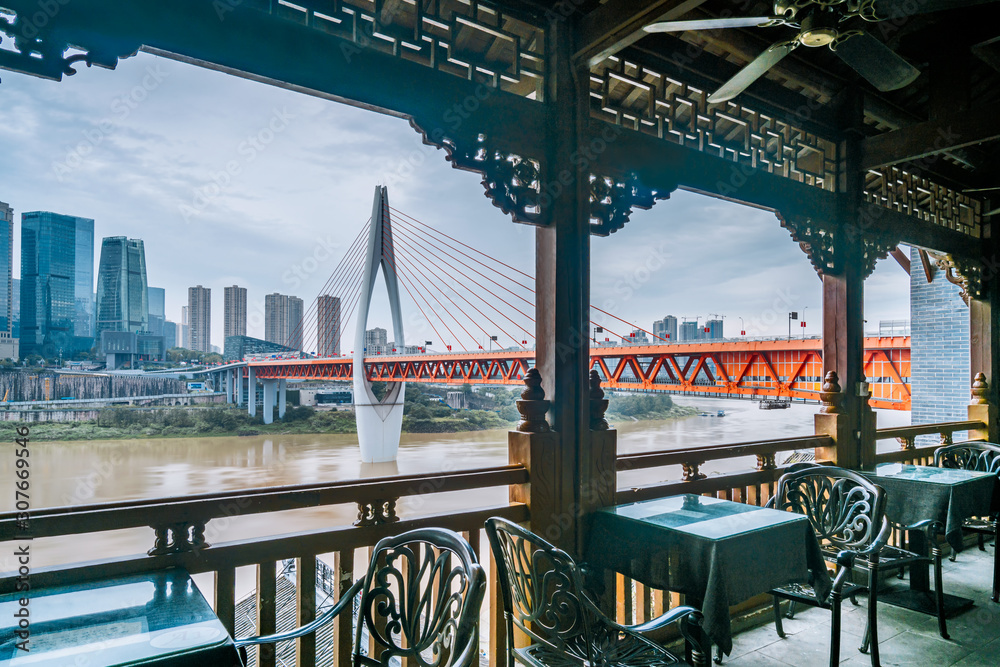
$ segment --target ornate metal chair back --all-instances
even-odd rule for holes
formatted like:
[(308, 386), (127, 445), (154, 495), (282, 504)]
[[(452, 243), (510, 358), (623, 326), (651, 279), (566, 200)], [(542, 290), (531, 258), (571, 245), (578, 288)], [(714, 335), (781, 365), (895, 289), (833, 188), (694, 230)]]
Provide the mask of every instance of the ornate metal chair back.
[[(595, 664), (590, 652), (592, 631), (598, 620), (584, 600), (583, 578), (579, 568), (571, 556), (534, 534), (506, 520), (491, 517), (486, 523), (486, 529), (496, 561), (503, 597), (509, 642), (515, 625), (535, 641), (544, 644), (561, 653), (577, 655), (585, 653), (589, 664)], [(513, 652), (508, 650), (509, 664), (513, 665)]]
[(885, 502), (885, 491), (856, 472), (836, 467), (813, 465), (786, 473), (779, 479), (774, 501), (774, 508), (804, 514), (809, 520), (819, 540), (837, 550), (847, 550), (862, 554), (872, 553), (881, 548), (888, 536), (889, 526), (884, 514)]
[(986, 442), (970, 441), (965, 441), (942, 447), (935, 451), (934, 462), (935, 466), (947, 468), (954, 468), (975, 471), (995, 473), (1000, 473), (1000, 445)]
[[(362, 589), (359, 620), (354, 643), (354, 661), (356, 665), (385, 666), (395, 656), (412, 667), (465, 667), (479, 664), (478, 624), (485, 585), (485, 575), (469, 543), (456, 532), (429, 527), (382, 539), (375, 547)], [(371, 648), (362, 646), (362, 627), (368, 630)]]

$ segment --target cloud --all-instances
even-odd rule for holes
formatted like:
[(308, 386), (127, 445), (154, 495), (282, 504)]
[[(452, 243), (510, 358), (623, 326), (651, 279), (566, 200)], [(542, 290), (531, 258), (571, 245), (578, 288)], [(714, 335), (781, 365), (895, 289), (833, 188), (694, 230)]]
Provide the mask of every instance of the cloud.
[[(0, 199), (13, 204), (15, 211), (48, 210), (94, 218), (96, 238), (121, 234), (145, 239), (149, 284), (166, 288), (167, 318), (179, 321), (189, 285), (213, 287), (213, 343), (222, 345), (223, 286), (236, 283), (247, 287), (251, 313), (270, 292), (294, 293), (310, 303), (340, 260), (336, 253), (293, 286), (288, 274), (325, 243), (345, 250), (368, 219), (375, 185), (389, 183), (389, 204), (524, 271), (534, 273), (534, 230), (513, 223), (486, 199), (478, 175), (453, 169), (442, 151), (424, 145), (405, 121), (144, 54), (122, 61), (116, 71), (85, 68), (60, 84), (6, 72), (0, 89), (0, 138), (6, 154), (0, 165)], [(810, 309), (810, 332), (819, 332), (820, 282), (804, 254), (770, 213), (679, 191), (649, 211), (636, 211), (623, 231), (592, 241), (592, 303), (614, 303), (617, 315), (646, 328), (666, 314), (706, 317), (710, 313), (725, 314), (728, 333), (771, 306), (778, 294), (794, 293), (794, 309)], [(906, 276), (896, 267), (880, 267), (869, 282), (869, 320), (904, 318), (908, 310)], [(383, 298), (378, 295), (370, 324), (385, 326), (389, 321)], [(780, 334), (786, 327), (781, 320), (753, 334)], [(15, 245), (15, 276), (19, 263), (19, 229)]]

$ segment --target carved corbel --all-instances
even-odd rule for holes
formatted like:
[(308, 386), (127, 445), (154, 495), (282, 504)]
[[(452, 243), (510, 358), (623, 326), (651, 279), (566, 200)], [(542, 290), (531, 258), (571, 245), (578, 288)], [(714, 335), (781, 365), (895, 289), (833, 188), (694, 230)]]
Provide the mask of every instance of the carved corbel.
[(623, 179), (617, 179), (607, 176), (590, 175), (591, 234), (598, 236), (607, 236), (623, 228), (628, 221), (633, 209), (649, 210), (659, 200), (669, 199), (671, 193), (676, 187), (666, 190), (655, 190), (643, 185), (636, 174), (630, 173)]
[(946, 255), (935, 259), (936, 266), (943, 271), (947, 280), (960, 287), (960, 295), (966, 305), (970, 305), (970, 299), (979, 299), (983, 298), (982, 266), (976, 261), (957, 258), (952, 255)]
[(816, 221), (808, 216), (801, 216), (791, 212), (780, 212), (775, 212), (782, 227), (788, 230), (793, 239), (807, 255), (812, 265), (819, 275), (840, 273), (843, 269), (843, 261), (836, 251), (837, 234), (834, 226), (829, 224)]

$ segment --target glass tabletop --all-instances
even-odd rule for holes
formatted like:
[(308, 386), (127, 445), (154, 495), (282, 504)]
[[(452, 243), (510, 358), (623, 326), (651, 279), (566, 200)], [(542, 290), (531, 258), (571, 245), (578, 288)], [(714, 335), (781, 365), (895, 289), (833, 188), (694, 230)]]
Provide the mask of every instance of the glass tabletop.
[[(151, 664), (155, 660), (228, 644), (230, 637), (188, 574), (182, 570), (169, 570), (90, 583), (33, 589), (28, 593), (0, 595), (0, 625), (8, 626), (22, 605), (21, 597), (27, 595), (30, 623), (29, 652), (16, 648), (11, 626), (4, 630), (4, 640), (0, 647), (0, 663), (16, 666), (36, 665), (43, 666), (89, 664), (119, 665), (139, 662)], [(92, 662), (99, 655), (100, 661)]]
[(887, 463), (876, 466), (875, 471), (864, 473), (871, 477), (875, 477), (917, 481), (945, 485), (954, 485), (989, 477), (995, 477), (994, 473), (928, 466), (922, 466), (894, 463)]
[(771, 527), (808, 520), (801, 515), (724, 500), (689, 494), (616, 506), (599, 510), (606, 513), (652, 526), (684, 533), (698, 537), (717, 540), (754, 532)]

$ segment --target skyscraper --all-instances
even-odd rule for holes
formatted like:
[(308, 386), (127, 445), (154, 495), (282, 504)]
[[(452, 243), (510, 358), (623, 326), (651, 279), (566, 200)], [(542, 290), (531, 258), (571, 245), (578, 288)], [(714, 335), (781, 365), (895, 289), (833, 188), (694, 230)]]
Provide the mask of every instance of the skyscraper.
[(224, 289), (224, 337), (246, 335), (247, 313), (247, 289), (234, 285)]
[(178, 335), (178, 325), (171, 321), (164, 321), (163, 329), (164, 343), (164, 349), (167, 350), (178, 346), (177, 333)]
[(199, 285), (195, 287), (190, 287), (188, 293), (189, 341), (190, 349), (207, 353), (211, 351), (211, 289)]
[(98, 275), (96, 336), (100, 337), (103, 331), (132, 332), (149, 331), (149, 292), (146, 273), (144, 246), (142, 239), (129, 239), (123, 236), (103, 238)]
[(24, 212), (22, 217), (21, 262), (21, 355), (40, 354), (49, 358), (78, 351), (89, 350), (93, 345), (93, 220), (47, 212)]
[(149, 287), (148, 290), (149, 315), (149, 326), (148, 330), (151, 334), (158, 335), (164, 335), (165, 311), (165, 288)]
[(697, 340), (701, 338), (701, 330), (698, 325), (698, 321), (686, 321), (681, 323), (680, 327), (679, 338), (680, 341), (684, 341)]
[(6, 203), (0, 201), (0, 358), (18, 358), (17, 343), (13, 336), (14, 308), (13, 250), (14, 225), (13, 209)]
[(190, 349), (190, 328), (189, 311), (188, 306), (182, 306), (181, 311), (181, 322), (179, 326), (179, 346), (185, 349)]
[(372, 355), (383, 354), (388, 351), (387, 330), (383, 328), (378, 327), (365, 331), (364, 351), (366, 355)]
[(340, 356), (341, 301), (339, 297), (327, 295), (320, 295), (317, 302), (317, 354), (321, 356)]
[(303, 343), (303, 301), (297, 297), (274, 293), (265, 296), (265, 340), (271, 342), (301, 350)]
[(662, 344), (668, 342), (677, 342), (677, 317), (668, 315), (661, 320), (654, 321), (653, 326), (653, 334), (657, 337), (653, 341), (654, 344)]
[(702, 331), (702, 337), (706, 339), (720, 339), (724, 338), (723, 326), (724, 322), (722, 319), (713, 319), (708, 321), (704, 324), (707, 331)]

